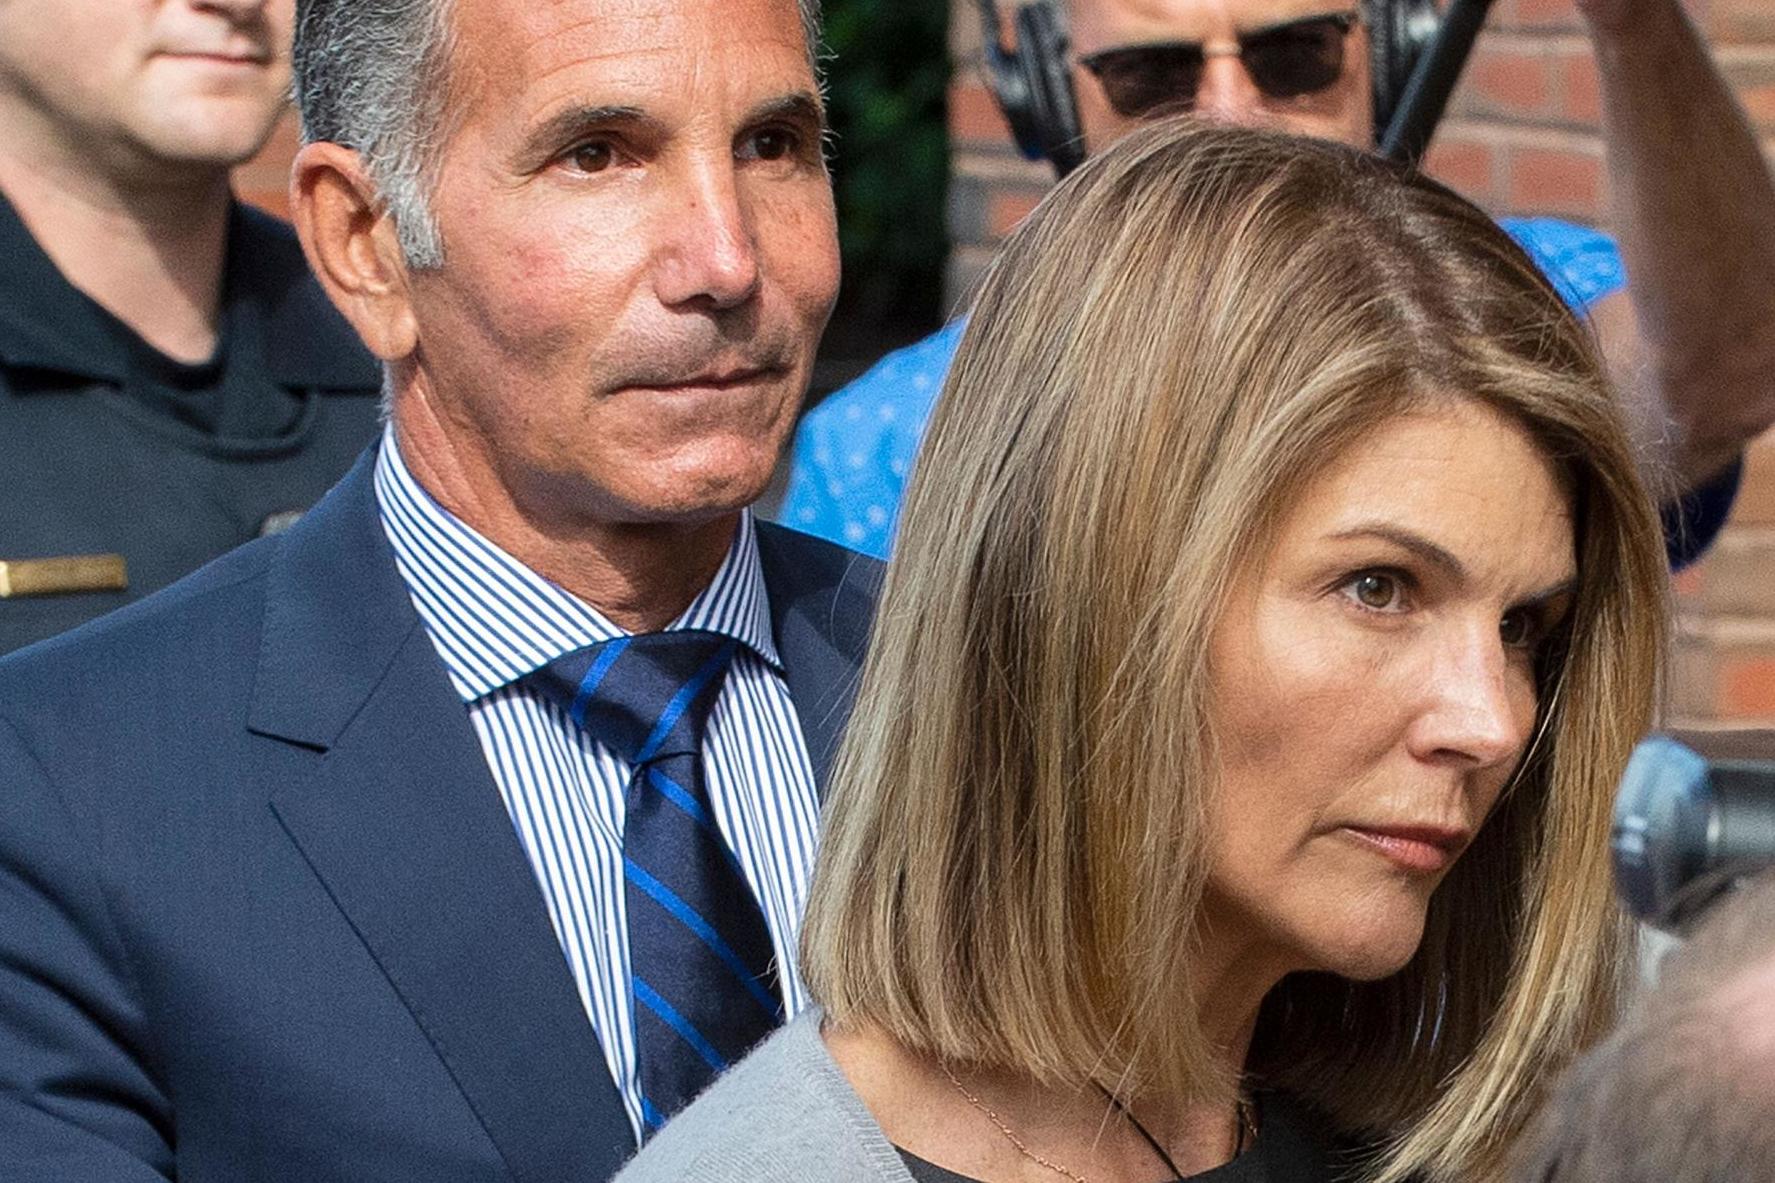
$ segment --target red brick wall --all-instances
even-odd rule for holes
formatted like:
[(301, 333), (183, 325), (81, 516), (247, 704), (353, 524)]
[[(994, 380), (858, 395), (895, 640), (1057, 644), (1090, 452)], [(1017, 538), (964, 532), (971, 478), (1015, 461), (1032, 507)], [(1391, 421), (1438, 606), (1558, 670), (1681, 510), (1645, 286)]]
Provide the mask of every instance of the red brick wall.
[(298, 145), (297, 125), (293, 112), (287, 112), (263, 150), (254, 159), (235, 169), (234, 182), (236, 191), (242, 198), (281, 217), (287, 217), (287, 188), (290, 162)]
[[(1571, 0), (1499, 0), (1429, 157), (1432, 171), (1497, 214), (1550, 214), (1606, 225), (1606, 186), (1598, 128), (1600, 114), (1595, 67)], [(1672, 713), (1684, 723), (1775, 722), (1775, 434), (1752, 447), (1744, 491), (1724, 536), (1705, 561), (1678, 579), (1679, 624), (1670, 694)], [(952, 51), (957, 69), (950, 96), (953, 175), (950, 203), (952, 296), (964, 290), (991, 252), (992, 244), (1030, 208), (1050, 183), (1051, 172), (1019, 158), (980, 78), (978, 25), (974, 0), (952, 0)], [(1775, 160), (1775, 0), (1690, 0), (1689, 6), (1714, 46), (1716, 57), (1755, 122), (1770, 157)]]

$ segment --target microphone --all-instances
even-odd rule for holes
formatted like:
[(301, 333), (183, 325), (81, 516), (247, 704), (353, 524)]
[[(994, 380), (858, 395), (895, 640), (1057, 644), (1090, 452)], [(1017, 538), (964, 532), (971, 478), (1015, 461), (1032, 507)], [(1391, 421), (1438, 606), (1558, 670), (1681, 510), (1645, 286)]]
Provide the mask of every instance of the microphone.
[(1382, 133), (1379, 150), (1386, 158), (1415, 165), (1422, 159), (1481, 30), (1494, 0), (1451, 0), (1435, 36), (1410, 75), (1388, 127)]
[[(1742, 745), (1752, 733), (1695, 738), (1693, 746), (1666, 735), (1655, 735), (1640, 743), (1631, 758), (1616, 799), (1612, 837), (1613, 860), (1618, 892), (1631, 914), (1659, 928), (1678, 933), (1737, 882), (1775, 865), (1775, 757), (1707, 756), (1697, 747)], [(1775, 752), (1775, 736), (1757, 732), (1764, 750)]]

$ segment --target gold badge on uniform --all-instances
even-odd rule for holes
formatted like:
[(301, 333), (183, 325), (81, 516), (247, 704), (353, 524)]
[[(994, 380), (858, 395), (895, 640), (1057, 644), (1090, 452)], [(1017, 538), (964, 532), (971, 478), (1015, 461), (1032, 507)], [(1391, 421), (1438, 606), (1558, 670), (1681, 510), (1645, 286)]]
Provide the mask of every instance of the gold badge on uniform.
[(127, 563), (122, 555), (113, 553), (23, 560), (0, 560), (0, 599), (128, 590)]

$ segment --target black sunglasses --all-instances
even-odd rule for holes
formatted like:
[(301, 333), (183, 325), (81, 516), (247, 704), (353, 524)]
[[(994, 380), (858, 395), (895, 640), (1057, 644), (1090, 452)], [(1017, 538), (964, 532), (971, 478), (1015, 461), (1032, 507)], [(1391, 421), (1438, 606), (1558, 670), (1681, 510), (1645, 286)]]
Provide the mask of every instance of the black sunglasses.
[[(1344, 67), (1346, 37), (1357, 21), (1356, 12), (1336, 12), (1299, 18), (1238, 35), (1238, 56), (1259, 91), (1271, 98), (1290, 98), (1322, 91), (1338, 80)], [(1140, 118), (1161, 109), (1186, 110), (1192, 108), (1208, 58), (1202, 42), (1162, 42), (1111, 48), (1079, 58), (1081, 64), (1098, 79), (1112, 108), (1123, 117)]]

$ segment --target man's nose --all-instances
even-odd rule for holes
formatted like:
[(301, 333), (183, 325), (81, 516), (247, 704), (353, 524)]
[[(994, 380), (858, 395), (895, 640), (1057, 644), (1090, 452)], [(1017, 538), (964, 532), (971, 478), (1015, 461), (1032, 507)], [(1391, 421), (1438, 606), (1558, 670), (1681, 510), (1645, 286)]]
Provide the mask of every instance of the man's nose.
[(756, 294), (761, 279), (758, 252), (738, 179), (730, 156), (726, 162), (698, 167), (691, 172), (678, 201), (671, 202), (664, 214), (666, 240), (656, 274), (656, 293), (667, 306), (703, 304), (718, 310), (742, 305)]
[(1264, 114), (1263, 97), (1239, 56), (1237, 45), (1217, 46), (1211, 44), (1205, 48), (1206, 58), (1197, 91), (1194, 108), (1197, 115), (1206, 120), (1235, 125), (1248, 125), (1261, 120)]
[(1527, 743), (1535, 712), (1532, 686), (1516, 668), (1494, 622), (1466, 627), (1441, 650), (1431, 673), (1426, 704), (1413, 732), (1413, 745), (1420, 759), (1481, 769), (1516, 761)]

